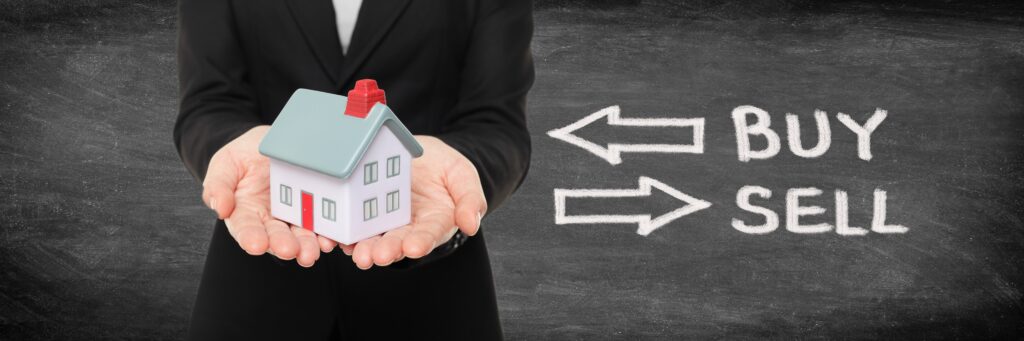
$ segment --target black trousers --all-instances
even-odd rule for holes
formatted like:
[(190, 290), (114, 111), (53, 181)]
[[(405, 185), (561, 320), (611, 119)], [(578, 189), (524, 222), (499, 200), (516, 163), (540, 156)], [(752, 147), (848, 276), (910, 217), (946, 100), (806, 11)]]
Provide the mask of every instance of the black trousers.
[(450, 255), (425, 264), (404, 269), (375, 267), (369, 270), (359, 270), (340, 249), (322, 255), (312, 268), (302, 268), (294, 261), (282, 261), (270, 255), (252, 256), (245, 253), (230, 236), (222, 220), (216, 224), (189, 329), (189, 340), (493, 340), (502, 339), (490, 266), (482, 233), (470, 238)]

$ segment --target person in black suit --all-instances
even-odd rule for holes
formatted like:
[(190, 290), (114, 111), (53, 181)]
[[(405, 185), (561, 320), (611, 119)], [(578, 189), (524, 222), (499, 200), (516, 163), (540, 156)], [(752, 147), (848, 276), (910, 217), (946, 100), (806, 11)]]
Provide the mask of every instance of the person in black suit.
[[(479, 229), (481, 217), (507, 199), (523, 180), (529, 167), (530, 141), (525, 121), (525, 99), (534, 77), (530, 45), (532, 33), (531, 1), (469, 0), (420, 1), (404, 0), (363, 0), (351, 38), (343, 49), (331, 0), (181, 0), (179, 7), (179, 50), (180, 112), (174, 128), (174, 140), (186, 168), (204, 184), (203, 201), (222, 218), (215, 226), (189, 329), (189, 339), (248, 339), (306, 340), (329, 339), (501, 339), (501, 331), (487, 251)], [(413, 162), (413, 223), (331, 253), (338, 244), (304, 230), (269, 217), (268, 162), (255, 148), (291, 94), (299, 87), (343, 95), (360, 78), (374, 78), (387, 92), (388, 104), (423, 145), (425, 154)]]

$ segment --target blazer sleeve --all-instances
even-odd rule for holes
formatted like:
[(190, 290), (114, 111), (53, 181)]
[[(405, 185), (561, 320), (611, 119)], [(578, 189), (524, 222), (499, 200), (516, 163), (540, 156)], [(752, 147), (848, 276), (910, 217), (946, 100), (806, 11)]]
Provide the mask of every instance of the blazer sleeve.
[(174, 130), (174, 141), (180, 156), (192, 175), (201, 181), (205, 176), (209, 162), (214, 153), (224, 145), (250, 129), (263, 123), (256, 108), (255, 96), (251, 84), (247, 81), (248, 68), (233, 16), (230, 0), (181, 0), (179, 4), (178, 69), (179, 75), (180, 107)]
[(532, 13), (532, 1), (512, 0), (483, 1), (477, 8), (478, 12), (468, 44), (462, 71), (458, 102), (444, 118), (442, 132), (438, 137), (468, 158), (478, 170), (490, 210), (494, 210), (515, 191), (526, 175), (530, 161), (531, 145), (525, 117), (526, 96), (534, 80), (534, 69), (530, 45), (533, 30)]

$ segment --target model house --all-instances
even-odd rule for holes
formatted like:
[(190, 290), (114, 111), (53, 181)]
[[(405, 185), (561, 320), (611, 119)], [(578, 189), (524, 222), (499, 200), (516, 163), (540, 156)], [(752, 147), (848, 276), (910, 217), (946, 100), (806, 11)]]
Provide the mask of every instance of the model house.
[(260, 153), (270, 158), (270, 212), (275, 218), (310, 230), (344, 244), (350, 244), (410, 223), (411, 159), (422, 154), (422, 147), (386, 104), (384, 93), (373, 80), (359, 80), (348, 97), (305, 89), (297, 90), (284, 107), (259, 146)]

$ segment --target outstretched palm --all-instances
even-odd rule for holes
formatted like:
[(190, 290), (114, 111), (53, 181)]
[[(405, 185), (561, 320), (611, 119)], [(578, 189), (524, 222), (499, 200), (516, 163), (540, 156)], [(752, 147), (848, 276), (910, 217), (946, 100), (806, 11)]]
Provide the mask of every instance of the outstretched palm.
[(351, 254), (358, 267), (365, 269), (373, 265), (386, 266), (405, 257), (416, 258), (425, 256), (437, 246), (451, 238), (458, 228), (466, 235), (474, 235), (479, 228), (480, 220), (488, 208), (476, 169), (464, 156), (438, 139), (430, 136), (416, 136), (417, 140), (424, 147), (424, 155), (412, 161), (412, 219), (410, 224), (357, 243), (353, 246), (341, 245), (345, 252)]
[(253, 255), (261, 255), (267, 251), (284, 260), (296, 259), (301, 266), (311, 266), (319, 257), (320, 251), (329, 252), (338, 244), (328, 239), (317, 236), (310, 231), (292, 226), (273, 218), (269, 213), (269, 159), (258, 153), (258, 146), (269, 127), (260, 126), (250, 130), (223, 147), (213, 156), (203, 184), (204, 188), (203, 199), (211, 209), (215, 210), (220, 218), (225, 220), (229, 232), (245, 251)]

